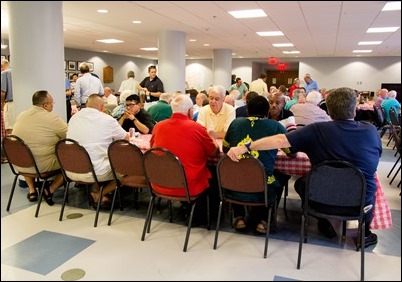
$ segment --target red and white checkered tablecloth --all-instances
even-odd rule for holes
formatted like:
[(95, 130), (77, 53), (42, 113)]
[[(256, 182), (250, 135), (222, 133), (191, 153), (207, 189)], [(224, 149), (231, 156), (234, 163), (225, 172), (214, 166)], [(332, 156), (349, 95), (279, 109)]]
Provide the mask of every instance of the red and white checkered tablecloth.
[(274, 168), (283, 173), (289, 175), (294, 175), (301, 176), (305, 175), (309, 172), (311, 168), (311, 164), (309, 159), (307, 155), (306, 154), (302, 152), (298, 152), (296, 156), (297, 157), (292, 158), (287, 156), (282, 150), (278, 150), (278, 152), (274, 167)]
[[(279, 150), (278, 153), (274, 168), (281, 172), (289, 175), (304, 176), (310, 171), (311, 167), (310, 161), (307, 155), (302, 152), (298, 152), (295, 158), (288, 157), (283, 151)], [(373, 216), (373, 220), (370, 227), (372, 229), (384, 229), (392, 227), (392, 219), (390, 209), (377, 174), (376, 173), (375, 178), (377, 185), (375, 207)], [(136, 145), (144, 152), (150, 148), (150, 140), (152, 136), (151, 134), (141, 134), (137, 137), (130, 138), (130, 142)], [(208, 164), (216, 164), (220, 157), (218, 157), (208, 159)], [(221, 148), (222, 153), (222, 139), (217, 140)]]

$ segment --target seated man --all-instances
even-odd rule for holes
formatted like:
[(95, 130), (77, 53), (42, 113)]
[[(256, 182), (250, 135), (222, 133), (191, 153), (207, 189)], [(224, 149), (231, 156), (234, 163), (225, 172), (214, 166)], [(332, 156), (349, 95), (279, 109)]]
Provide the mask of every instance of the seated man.
[[(66, 137), (67, 129), (67, 124), (57, 115), (53, 112), (54, 101), (52, 95), (45, 90), (41, 90), (34, 93), (32, 97), (33, 106), (29, 109), (20, 113), (17, 119), (13, 130), (13, 134), (18, 136), (24, 140), (30, 148), (37, 163), (40, 172), (55, 170), (60, 168), (55, 152), (55, 146), (58, 141)], [(53, 205), (52, 195), (63, 183), (63, 176), (60, 172), (54, 179), (50, 186), (46, 185), (43, 194), (46, 201), (49, 205)], [(38, 194), (34, 185), (35, 178), (24, 177), (29, 189), (27, 197), (30, 202), (38, 201)], [(36, 173), (33, 167), (30, 172), (17, 168), (19, 171)]]
[(124, 130), (129, 131), (130, 128), (135, 128), (136, 131), (145, 134), (151, 134), (155, 123), (151, 116), (145, 109), (141, 108), (140, 98), (136, 93), (127, 97), (125, 101), (126, 110), (122, 116), (118, 119), (118, 123), (122, 126)]
[(292, 131), (296, 129), (296, 125), (295, 118), (292, 112), (288, 110), (284, 109), (286, 103), (285, 101), (285, 97), (278, 92), (273, 92), (275, 93), (270, 93), (268, 96), (268, 100), (270, 105), (269, 109), (268, 118), (273, 119), (280, 122), (286, 129), (288, 132)]
[[(122, 139), (129, 140), (129, 133), (122, 128), (113, 117), (104, 113), (104, 105), (103, 98), (96, 94), (91, 94), (87, 101), (86, 108), (82, 109), (71, 118), (68, 126), (67, 137), (75, 140), (86, 149), (91, 159), (96, 174), (100, 182), (106, 182), (103, 192), (102, 201), (105, 207), (108, 207), (109, 201), (105, 195), (111, 192), (115, 189), (115, 184), (108, 157), (108, 146), (115, 140)], [(92, 174), (74, 174), (67, 172), (67, 176), (87, 182), (92, 180)], [(99, 195), (99, 187), (93, 187), (95, 188), (91, 195), (91, 201), (95, 210)]]
[[(223, 142), (223, 151), (226, 152), (233, 146), (239, 146), (260, 138), (281, 133), (286, 133), (286, 129), (278, 122), (272, 119), (267, 119), (266, 117), (269, 111), (269, 104), (266, 98), (257, 94), (257, 96), (251, 99), (247, 104), (248, 118), (244, 117), (236, 118), (230, 125)], [(276, 196), (280, 199), (283, 189), (283, 187), (276, 178), (274, 174), (274, 165), (278, 149), (271, 150), (254, 150), (249, 153), (260, 160), (264, 165), (268, 181), (268, 193), (269, 201), (273, 202)], [(256, 225), (256, 231), (260, 233), (266, 233), (266, 227), (265, 216), (267, 213), (265, 207), (252, 207), (252, 218), (248, 217), (249, 223), (255, 221)], [(233, 209), (236, 220), (234, 226), (238, 231), (246, 228), (245, 210), (243, 206), (232, 204)], [(255, 201), (264, 201), (264, 194), (255, 194)], [(237, 193), (232, 197), (244, 197), (241, 193)], [(250, 195), (245, 196), (250, 200)], [(274, 233), (274, 226), (272, 226)], [(243, 157), (247, 157), (245, 154)]]
[[(187, 179), (189, 188), (190, 196), (201, 194), (209, 187), (209, 179), (211, 175), (206, 165), (208, 157), (219, 153), (219, 147), (215, 140), (207, 132), (205, 128), (192, 120), (193, 116), (193, 104), (191, 98), (185, 95), (178, 95), (171, 103), (173, 113), (170, 119), (159, 122), (155, 126), (150, 143), (151, 147), (163, 147), (169, 150), (177, 156), (183, 164)], [(184, 188), (181, 194), (185, 195)], [(157, 187), (162, 190), (167, 188)]]
[(159, 98), (159, 101), (155, 104), (151, 106), (147, 109), (148, 112), (151, 116), (154, 121), (157, 122), (170, 118), (172, 114), (172, 110), (170, 104), (170, 103), (172, 99), (172, 94), (170, 93), (162, 93)]
[(298, 103), (292, 106), (291, 110), (294, 115), (297, 126), (301, 124), (306, 125), (317, 122), (330, 121), (331, 119), (329, 115), (322, 109), (318, 105), (323, 98), (321, 94), (317, 91), (311, 91), (306, 98), (306, 103)]
[[(252, 142), (248, 147), (244, 146), (233, 147), (229, 150), (228, 155), (231, 159), (235, 161), (243, 154), (251, 150), (266, 150), (289, 146), (292, 152), (302, 151), (307, 154), (313, 166), (326, 160), (330, 160), (335, 159), (348, 161), (357, 166), (363, 173), (365, 177), (367, 187), (365, 205), (375, 205), (375, 199), (376, 186), (375, 175), (382, 151), (382, 144), (376, 128), (371, 124), (354, 120), (356, 112), (356, 106), (357, 98), (353, 89), (342, 87), (344, 88), (333, 89), (329, 94), (327, 98), (327, 106), (332, 120), (327, 122), (316, 122), (286, 134), (280, 134), (260, 139)], [(376, 244), (377, 242), (377, 236), (369, 230), (370, 224), (373, 218), (373, 208), (366, 214), (365, 235), (365, 247)], [(329, 221), (324, 219), (318, 219), (318, 230), (328, 237), (335, 237), (336, 233)], [(296, 192), (304, 199), (304, 176), (295, 183)]]
[(226, 89), (222, 86), (212, 86), (209, 90), (209, 107), (207, 106), (201, 108), (198, 115), (197, 122), (205, 127), (209, 132), (213, 132), (217, 138), (224, 138), (226, 132), (229, 127), (230, 123), (235, 119), (235, 108), (231, 106), (224, 102), (226, 94)]

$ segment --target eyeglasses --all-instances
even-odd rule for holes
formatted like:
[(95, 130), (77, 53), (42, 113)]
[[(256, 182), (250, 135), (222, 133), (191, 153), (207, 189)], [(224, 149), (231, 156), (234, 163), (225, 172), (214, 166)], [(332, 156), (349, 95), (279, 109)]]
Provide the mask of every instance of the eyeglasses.
[(136, 105), (138, 105), (138, 103), (126, 103), (126, 107), (130, 107)]

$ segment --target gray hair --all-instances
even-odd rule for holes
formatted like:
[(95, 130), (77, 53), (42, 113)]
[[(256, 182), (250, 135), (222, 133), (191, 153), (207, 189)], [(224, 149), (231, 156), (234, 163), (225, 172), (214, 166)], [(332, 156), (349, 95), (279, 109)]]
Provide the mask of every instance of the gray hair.
[(165, 101), (169, 103), (172, 98), (173, 95), (170, 93), (161, 93), (160, 98), (159, 96), (159, 100), (161, 100)]
[(390, 98), (396, 98), (397, 94), (398, 93), (394, 90), (392, 90), (388, 92), (387, 96)]
[(355, 117), (356, 109), (357, 98), (354, 90), (346, 87), (332, 89), (328, 96), (326, 101), (328, 112), (332, 120), (343, 120), (352, 119)]
[(313, 90), (314, 91), (309, 92), (306, 98), (306, 102), (313, 103), (311, 104), (318, 105), (323, 99), (322, 94), (317, 91)]
[(211, 86), (208, 90), (208, 94), (209, 96), (211, 92), (215, 92), (221, 96), (221, 97), (223, 101), (226, 95), (226, 90), (223, 86), (219, 85), (214, 85), (216, 86)]
[(180, 94), (172, 100), (171, 104), (172, 112), (175, 113), (181, 113), (187, 115), (188, 111), (192, 108), (193, 108), (193, 103), (190, 97), (184, 94)]

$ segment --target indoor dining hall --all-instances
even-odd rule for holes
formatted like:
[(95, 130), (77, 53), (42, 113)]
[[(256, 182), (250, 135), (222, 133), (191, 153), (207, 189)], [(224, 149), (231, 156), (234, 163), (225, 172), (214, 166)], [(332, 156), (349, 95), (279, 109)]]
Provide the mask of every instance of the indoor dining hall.
[[(147, 281), (164, 280), (187, 281), (401, 281), (401, 111), (400, 2), (388, 1), (243, 1), (50, 1), (2, 1), (1, 194), (1, 281)], [(291, 109), (301, 103), (307, 110), (296, 116)], [(296, 123), (303, 113), (311, 123)]]

